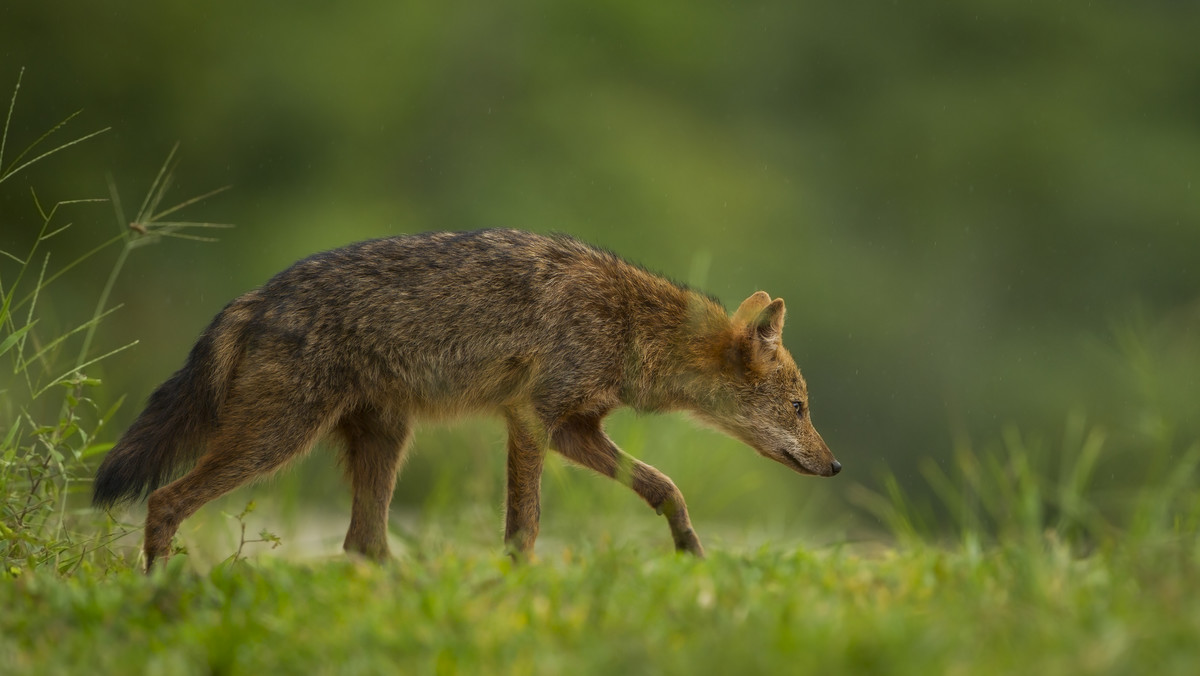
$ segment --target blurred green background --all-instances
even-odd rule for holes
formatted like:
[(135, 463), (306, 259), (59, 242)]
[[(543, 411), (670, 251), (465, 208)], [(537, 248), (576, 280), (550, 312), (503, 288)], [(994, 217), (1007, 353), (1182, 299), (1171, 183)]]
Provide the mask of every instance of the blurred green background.
[[(809, 1), (724, 3), (618, 2), (77, 3), (15, 0), (0, 5), (0, 93), (7, 94), (26, 67), (8, 145), (21, 148), (76, 108), (85, 109), (64, 134), (111, 126), (112, 130), (7, 183), (0, 195), (0, 249), (24, 251), (39, 223), (29, 188), (44, 201), (107, 196), (110, 173), (132, 212), (173, 144), (180, 141), (177, 201), (229, 183), (233, 189), (184, 212), (186, 219), (237, 223), (214, 244), (167, 241), (133, 255), (113, 297), (125, 305), (103, 329), (96, 353), (138, 338), (142, 343), (99, 369), (112, 399), (130, 393), (115, 427), (123, 428), (153, 386), (179, 366), (196, 335), (224, 304), (302, 256), (356, 240), (406, 232), (498, 226), (566, 232), (717, 295), (731, 308), (757, 288), (788, 301), (786, 341), (809, 380), (816, 424), (847, 470), (833, 482), (804, 479), (678, 417), (616, 416), (613, 438), (673, 477), (688, 497), (702, 536), (723, 522), (734, 540), (757, 526), (772, 536), (855, 531), (845, 500), (855, 483), (875, 489), (886, 470), (919, 491), (922, 462), (945, 463), (955, 448), (1003, 446), (1004, 429), (1041, 453), (1053, 473), (1069, 416), (1103, 429), (1108, 441), (1097, 481), (1115, 491), (1144, 475), (1151, 446), (1160, 465), (1197, 437), (1200, 348), (1200, 5), (1191, 2)], [(414, 507), (474, 503), (496, 533), (503, 480), (503, 426), (483, 422), (421, 434), (396, 500)], [(631, 494), (551, 465), (546, 505), (643, 513)], [(111, 256), (61, 281), (38, 330), (68, 327), (91, 312)], [(66, 261), (117, 231), (109, 206), (69, 208), (76, 232), (55, 245), (55, 261)], [(326, 459), (304, 464), (289, 494), (349, 503)]]

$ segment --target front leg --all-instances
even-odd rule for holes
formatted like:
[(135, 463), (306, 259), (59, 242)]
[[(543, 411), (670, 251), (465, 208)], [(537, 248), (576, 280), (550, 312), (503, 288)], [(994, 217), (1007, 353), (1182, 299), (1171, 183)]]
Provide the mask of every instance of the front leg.
[(508, 430), (507, 481), (507, 499), (505, 529), (505, 545), (515, 562), (531, 558), (539, 529), (540, 515), (540, 483), (545, 453), (545, 443), (535, 432), (536, 426), (523, 420), (517, 411), (506, 411), (506, 419)]
[(641, 462), (622, 451), (602, 430), (599, 418), (577, 418), (561, 426), (553, 435), (553, 447), (567, 458), (629, 486), (660, 514), (667, 518), (676, 550), (704, 557), (703, 549), (690, 521), (684, 497), (671, 479), (650, 465)]

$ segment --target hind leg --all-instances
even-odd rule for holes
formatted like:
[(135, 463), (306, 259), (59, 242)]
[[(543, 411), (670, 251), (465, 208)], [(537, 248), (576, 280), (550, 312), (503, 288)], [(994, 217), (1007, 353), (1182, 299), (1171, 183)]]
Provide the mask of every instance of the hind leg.
[(353, 501), (351, 521), (344, 543), (344, 548), (347, 552), (360, 554), (370, 559), (384, 560), (389, 557), (387, 534), (388, 512), (398, 472), (411, 434), (410, 427), (404, 419), (386, 419), (378, 410), (371, 408), (359, 408), (346, 415), (337, 426), (345, 444), (343, 459), (352, 485)]
[(208, 502), (259, 476), (269, 473), (308, 449), (329, 424), (333, 412), (316, 404), (281, 397), (275, 398), (261, 392), (239, 392), (235, 390), (226, 401), (219, 426), (209, 443), (209, 450), (185, 476), (153, 492), (149, 497), (144, 546), (148, 571), (156, 560), (168, 556), (170, 543), (181, 522)]

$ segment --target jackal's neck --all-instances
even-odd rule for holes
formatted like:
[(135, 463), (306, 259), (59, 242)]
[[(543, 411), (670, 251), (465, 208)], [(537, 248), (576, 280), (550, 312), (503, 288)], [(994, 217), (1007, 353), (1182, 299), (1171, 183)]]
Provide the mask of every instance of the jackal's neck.
[(630, 314), (633, 324), (630, 343), (627, 349), (621, 396), (624, 402), (637, 410), (652, 411), (697, 408), (706, 389), (704, 381), (718, 355), (720, 337), (728, 332), (729, 320), (724, 308), (711, 299), (696, 292), (672, 286), (644, 299)]

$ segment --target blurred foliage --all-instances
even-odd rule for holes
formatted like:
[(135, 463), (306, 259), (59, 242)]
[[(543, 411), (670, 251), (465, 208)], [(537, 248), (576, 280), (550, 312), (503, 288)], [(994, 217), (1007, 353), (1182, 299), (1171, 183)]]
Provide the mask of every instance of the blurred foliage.
[[(725, 500), (728, 512), (796, 510), (857, 480), (879, 490), (885, 462), (904, 486), (925, 485), (932, 463), (954, 463), (955, 449), (1007, 444), (1000, 431), (1009, 425), (1055, 437), (1081, 415), (1108, 439), (1091, 475), (1101, 486), (1139, 479), (1148, 463), (1162, 476), (1198, 435), (1194, 404), (1200, 376), (1200, 121), (1200, 4), (1172, 1), (1019, 3), (984, 0), (941, 2), (560, 3), (532, 0), (508, 3), (76, 3), (18, 0), (0, 5), (0, 92), (28, 67), (10, 141), (22, 146), (81, 104), (83, 124), (114, 130), (78, 148), (72, 166), (35, 167), (0, 189), (0, 249), (23, 250), (39, 224), (28, 186), (54, 200), (108, 196), (105, 167), (127, 194), (141, 194), (167, 147), (181, 141), (178, 193), (191, 196), (228, 183), (235, 188), (197, 208), (193, 218), (239, 223), (213, 248), (162, 244), (130, 264), (114, 292), (125, 304), (97, 352), (140, 339), (142, 345), (107, 362), (96, 376), (137, 401), (181, 363), (194, 337), (223, 304), (303, 255), (363, 238), (426, 230), (506, 226), (565, 231), (716, 294), (731, 306), (760, 287), (788, 301), (786, 340), (809, 379), (818, 426), (847, 469), (835, 482), (802, 481), (709, 433), (681, 431), (686, 423), (619, 418), (613, 436), (675, 477), (700, 514), (722, 481), (748, 489)], [(439, 500), (433, 463), (448, 462), (485, 502), (498, 496), (502, 431), (498, 425), (417, 436), (421, 454), (400, 486), (400, 500)], [(64, 293), (42, 322), (73, 316), (91, 295)], [(93, 288), (109, 269), (99, 260), (63, 284)], [(486, 456), (497, 473), (483, 479), (466, 477)], [(111, 231), (107, 214), (96, 208), (95, 238)], [(85, 251), (95, 244), (78, 235), (67, 245)], [(137, 411), (128, 405), (118, 413), (118, 428)], [(638, 442), (641, 434), (673, 446)]]

